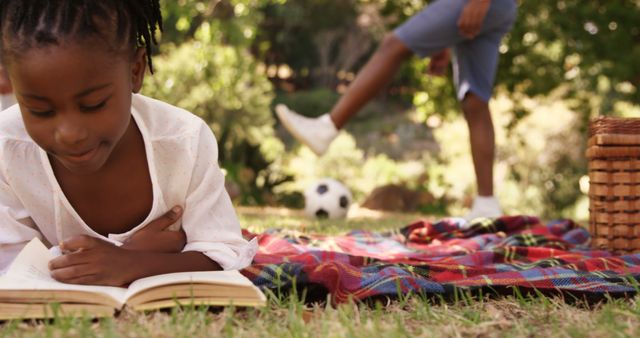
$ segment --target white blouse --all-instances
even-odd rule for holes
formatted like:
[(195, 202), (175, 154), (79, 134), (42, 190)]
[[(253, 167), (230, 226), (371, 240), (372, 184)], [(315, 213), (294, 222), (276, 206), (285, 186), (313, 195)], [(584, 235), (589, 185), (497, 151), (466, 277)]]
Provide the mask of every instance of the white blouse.
[(132, 115), (143, 136), (153, 190), (153, 203), (150, 213), (143, 222), (127, 232), (102, 236), (90, 228), (81, 218), (68, 201), (55, 177), (46, 152), (37, 146), (28, 135), (23, 124), (18, 104), (0, 113), (0, 276), (24, 245), (36, 236), (46, 243), (56, 245), (66, 238), (77, 235), (89, 235), (120, 245), (135, 232), (162, 215), (177, 204), (184, 207), (181, 225), (186, 234), (187, 243), (183, 251), (199, 251), (218, 263), (226, 270), (243, 268), (250, 264), (257, 250), (255, 239), (248, 243), (242, 236), (239, 222), (224, 186), (224, 176), (218, 165), (218, 146), (212, 131), (202, 119), (184, 110), (141, 95), (134, 95), (132, 101)]

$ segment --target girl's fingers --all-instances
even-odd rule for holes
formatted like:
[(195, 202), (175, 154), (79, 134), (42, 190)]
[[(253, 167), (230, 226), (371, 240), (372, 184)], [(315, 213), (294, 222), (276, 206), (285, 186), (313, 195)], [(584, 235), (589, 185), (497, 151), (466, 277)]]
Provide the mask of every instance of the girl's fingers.
[(79, 250), (80, 251), (73, 252), (66, 254), (62, 255), (51, 260), (48, 265), (50, 270), (54, 270), (79, 265), (87, 264), (90, 261), (86, 254)]
[(182, 206), (174, 206), (174, 207), (158, 218), (149, 223), (145, 228), (140, 231), (162, 231), (175, 223), (181, 218), (183, 211)]
[(85, 275), (87, 276), (82, 276), (69, 279), (64, 282), (66, 283), (73, 284), (94, 285), (99, 284), (97, 283), (98, 279), (97, 275)]
[(94, 248), (102, 242), (100, 239), (86, 235), (81, 235), (77, 236), (73, 236), (63, 241), (60, 245), (60, 249), (64, 252), (74, 252), (80, 250), (84, 250)]
[(62, 282), (69, 283), (74, 280), (81, 278), (89, 277), (94, 275), (93, 271), (87, 271), (89, 267), (86, 263), (81, 265), (76, 265), (53, 270), (51, 270), (51, 276), (55, 279)]

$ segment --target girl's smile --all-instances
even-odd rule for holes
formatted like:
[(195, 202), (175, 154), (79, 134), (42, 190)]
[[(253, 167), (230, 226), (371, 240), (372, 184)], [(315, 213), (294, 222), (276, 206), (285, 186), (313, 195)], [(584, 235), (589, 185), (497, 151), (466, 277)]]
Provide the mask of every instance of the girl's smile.
[[(133, 91), (137, 91), (140, 73), (136, 68), (138, 64), (130, 58), (129, 54), (105, 52), (104, 48), (97, 47), (91, 48), (86, 45), (73, 42), (31, 49), (13, 61), (9, 69), (27, 132), (36, 143), (48, 153), (54, 169), (64, 169), (76, 174), (93, 174), (109, 168), (110, 165), (122, 159), (122, 151), (137, 131), (131, 116), (131, 96)], [(134, 56), (144, 65), (144, 53)]]
[(51, 154), (54, 156), (66, 166), (67, 168), (76, 166), (79, 167), (89, 166), (94, 159), (99, 156), (99, 152), (105, 148), (99, 143), (98, 145), (85, 151), (81, 151), (73, 153), (59, 154)]

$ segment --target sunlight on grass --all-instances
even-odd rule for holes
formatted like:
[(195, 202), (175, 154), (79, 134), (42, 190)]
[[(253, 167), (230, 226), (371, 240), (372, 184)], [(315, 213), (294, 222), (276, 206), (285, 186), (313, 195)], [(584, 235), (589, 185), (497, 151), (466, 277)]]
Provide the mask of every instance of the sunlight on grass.
[(281, 208), (267, 208), (239, 207), (237, 209), (242, 227), (247, 229), (255, 233), (259, 233), (272, 228), (303, 231), (307, 233), (321, 233), (327, 235), (334, 235), (343, 234), (352, 230), (385, 231), (401, 228), (414, 222), (421, 219), (428, 219), (432, 216), (416, 214), (384, 213), (359, 209), (351, 210), (348, 218), (344, 219), (326, 220), (319, 220), (306, 217), (301, 211)]
[(554, 337), (558, 336), (587, 337), (635, 336), (640, 330), (640, 308), (636, 300), (620, 301), (611, 301), (605, 304), (578, 303), (570, 306), (560, 298), (521, 298), (517, 295), (498, 299), (471, 299), (443, 302), (414, 297), (399, 301), (388, 301), (369, 304), (342, 304), (334, 307), (323, 304), (304, 304), (294, 296), (277, 300), (271, 299), (268, 306), (262, 309), (226, 309), (190, 308), (144, 314), (124, 312), (114, 319), (95, 321), (88, 319), (59, 319), (48, 322), (7, 322), (0, 330), (0, 337), (45, 336), (58, 337), (77, 336), (88, 337), (107, 336), (200, 337), (218, 335), (233, 337), (379, 337), (414, 336), (424, 337), (465, 336)]

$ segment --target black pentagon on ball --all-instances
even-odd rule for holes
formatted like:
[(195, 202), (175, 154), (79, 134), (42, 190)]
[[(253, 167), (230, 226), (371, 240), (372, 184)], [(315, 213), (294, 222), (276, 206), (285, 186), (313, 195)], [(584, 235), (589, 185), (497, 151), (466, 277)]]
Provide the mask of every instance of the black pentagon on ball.
[(329, 217), (329, 213), (325, 210), (323, 209), (319, 209), (315, 212), (315, 216), (318, 218), (327, 218)]
[(328, 186), (325, 184), (321, 184), (317, 186), (316, 191), (317, 193), (321, 195), (325, 193), (329, 190)]
[(348, 196), (342, 195), (339, 200), (339, 206), (342, 208), (347, 208), (347, 207), (349, 203), (349, 201), (347, 197)]

